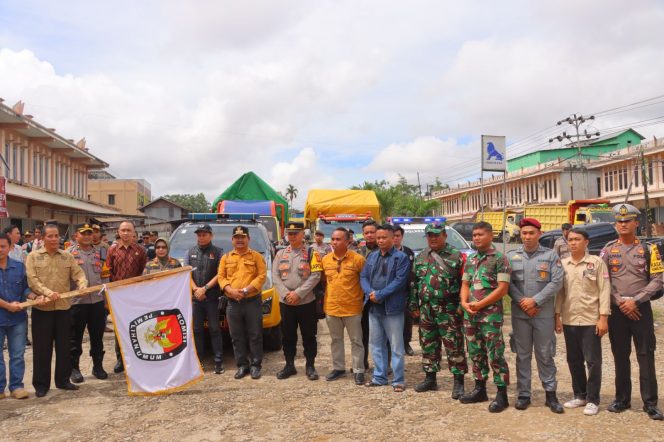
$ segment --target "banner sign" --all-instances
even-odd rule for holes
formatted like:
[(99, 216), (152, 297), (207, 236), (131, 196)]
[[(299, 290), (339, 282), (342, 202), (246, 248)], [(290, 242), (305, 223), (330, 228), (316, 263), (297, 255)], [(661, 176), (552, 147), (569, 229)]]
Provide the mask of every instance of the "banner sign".
[(9, 216), (7, 207), (6, 186), (6, 177), (0, 177), (0, 218), (8, 218)]
[(481, 135), (482, 153), (482, 171), (490, 171), (505, 172), (507, 167), (506, 148), (506, 136), (499, 136)]
[(107, 289), (107, 295), (125, 368), (129, 395), (154, 395), (170, 393), (181, 390), (203, 378), (203, 372), (195, 350), (192, 317), (192, 305), (189, 272), (181, 272), (155, 279)]

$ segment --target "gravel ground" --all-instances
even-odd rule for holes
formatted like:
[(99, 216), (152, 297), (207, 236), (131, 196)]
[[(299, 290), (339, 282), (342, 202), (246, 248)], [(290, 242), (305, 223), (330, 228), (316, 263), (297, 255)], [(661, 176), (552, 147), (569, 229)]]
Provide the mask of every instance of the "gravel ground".
[[(395, 394), (390, 387), (369, 389), (355, 386), (350, 375), (335, 382), (326, 382), (323, 378), (330, 368), (329, 336), (324, 321), (319, 323), (319, 355), (316, 364), (322, 380), (311, 382), (305, 378), (301, 350), (296, 363), (299, 375), (283, 381), (276, 380), (275, 375), (283, 365), (283, 357), (279, 352), (266, 354), (262, 379), (256, 381), (249, 378), (233, 380), (234, 364), (229, 351), (225, 358), (226, 373), (214, 376), (210, 360), (205, 362), (205, 379), (187, 390), (173, 395), (146, 398), (127, 396), (125, 377), (111, 373), (109, 380), (101, 381), (91, 377), (91, 361), (85, 357), (81, 368), (87, 380), (76, 393), (52, 389), (45, 398), (35, 399), (31, 383), (32, 349), (26, 352), (26, 384), (32, 398), (21, 401), (8, 398), (0, 401), (0, 432), (2, 440), (186, 440), (314, 440), (393, 440), (401, 436), (419, 440), (566, 440), (664, 440), (663, 423), (651, 421), (641, 410), (637, 373), (633, 369), (633, 409), (618, 415), (605, 411), (614, 394), (613, 380), (614, 370), (607, 336), (603, 339), (604, 365), (601, 413), (593, 417), (584, 416), (581, 409), (566, 411), (564, 415), (555, 415), (543, 406), (544, 394), (538, 381), (534, 382), (533, 406), (523, 413), (512, 408), (515, 400), (514, 385), (509, 387), (510, 408), (498, 416), (487, 412), (488, 403), (464, 405), (450, 399), (451, 376), (447, 371), (439, 376), (439, 392), (416, 393), (412, 387), (422, 379), (419, 344), (412, 342), (417, 355), (406, 359), (407, 391)], [(571, 398), (570, 377), (565, 360), (564, 343), (560, 337), (556, 361), (559, 371), (559, 397), (562, 402)], [(111, 371), (114, 357), (112, 334), (106, 334), (106, 369)], [(659, 351), (656, 356), (659, 381), (664, 382), (664, 361)], [(514, 354), (508, 352), (507, 356), (514, 384)], [(659, 326), (656, 338), (661, 349), (664, 332)], [(656, 308), (661, 318), (664, 306), (660, 300)], [(347, 365), (350, 365), (349, 345), (347, 341)], [(492, 397), (496, 392), (492, 384), (488, 390)], [(473, 383), (467, 376), (466, 387)]]

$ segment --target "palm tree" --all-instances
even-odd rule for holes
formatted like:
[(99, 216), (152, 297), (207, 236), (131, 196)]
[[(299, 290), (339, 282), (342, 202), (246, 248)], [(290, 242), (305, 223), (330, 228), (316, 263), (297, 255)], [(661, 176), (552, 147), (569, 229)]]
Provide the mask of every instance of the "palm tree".
[(289, 206), (290, 208), (289, 213), (292, 209), (292, 205), (293, 199), (297, 197), (298, 193), (298, 189), (291, 184), (289, 184), (287, 188), (285, 193), (287, 198), (289, 199)]

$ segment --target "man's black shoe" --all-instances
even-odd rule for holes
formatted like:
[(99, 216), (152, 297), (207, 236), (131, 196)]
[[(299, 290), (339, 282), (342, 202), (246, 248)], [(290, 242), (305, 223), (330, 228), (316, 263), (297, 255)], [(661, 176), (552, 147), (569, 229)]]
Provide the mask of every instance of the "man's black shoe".
[(476, 403), (488, 401), (488, 398), (486, 390), (486, 381), (481, 381), (475, 380), (475, 388), (470, 392), (465, 394), (459, 399), (461, 403), (466, 404), (472, 403)]
[(414, 351), (410, 345), (409, 343), (406, 343), (404, 348), (405, 352), (406, 355), (410, 356), (414, 356)]
[(551, 411), (557, 414), (561, 414), (564, 413), (564, 409), (558, 400), (555, 391), (547, 391), (546, 394), (545, 406), (549, 407)]
[(354, 381), (356, 385), (364, 385), (365, 381), (365, 378), (364, 373), (355, 373), (354, 376)]
[(516, 402), (515, 407), (518, 410), (526, 410), (531, 404), (531, 402), (530, 397), (525, 397), (522, 396), (518, 397)]
[(225, 371), (222, 362), (215, 362), (214, 373), (217, 374), (223, 374)]
[(42, 397), (46, 396), (48, 392), (48, 390), (44, 390), (38, 389), (35, 392), (35, 396), (39, 398)]
[(70, 382), (67, 383), (56, 387), (59, 389), (64, 390), (68, 390), (72, 391), (79, 390), (79, 387), (76, 385)]
[(289, 377), (297, 374), (297, 372), (293, 364), (287, 362), (283, 369), (277, 373), (276, 377), (281, 380), (289, 378)]
[(234, 376), (235, 379), (241, 379), (248, 375), (250, 371), (249, 368), (245, 367), (239, 367), (237, 371)]
[(454, 382), (452, 391), (451, 398), (455, 400), (459, 399), (464, 393), (464, 375), (462, 374), (460, 375), (454, 375)]
[(261, 375), (262, 375), (261, 371), (261, 367), (256, 366), (252, 366), (250, 370), (251, 378), (255, 380), (260, 379)]
[(326, 377), (327, 382), (328, 381), (333, 381), (345, 375), (346, 371), (344, 370), (332, 370)]
[(656, 420), (664, 420), (664, 416), (660, 410), (655, 406), (653, 405), (649, 405), (651, 406), (644, 406), (643, 409), (648, 415), (651, 419)]
[(420, 383), (415, 386), (414, 390), (417, 392), (421, 392), (432, 391), (437, 390), (438, 386), (437, 387), (436, 372), (425, 372), (425, 379)]
[(80, 383), (84, 382), (84, 378), (79, 369), (77, 368), (73, 368), (71, 372), (70, 378), (71, 382), (76, 383)]
[(493, 413), (503, 412), (509, 405), (506, 388), (507, 387), (503, 386), (499, 387), (495, 398), (490, 404), (488, 410)]
[(631, 408), (631, 404), (616, 400), (615, 400), (608, 406), (607, 411), (615, 413), (619, 413)]
[(108, 379), (108, 375), (101, 364), (97, 364), (99, 365), (93, 365), (92, 373), (95, 378), (102, 380)]
[(118, 360), (116, 364), (113, 369), (114, 373), (118, 374), (123, 372), (124, 370), (124, 365), (122, 360)]
[(306, 375), (309, 380), (314, 381), (319, 379), (319, 376), (314, 366), (312, 365), (307, 365), (306, 368)]

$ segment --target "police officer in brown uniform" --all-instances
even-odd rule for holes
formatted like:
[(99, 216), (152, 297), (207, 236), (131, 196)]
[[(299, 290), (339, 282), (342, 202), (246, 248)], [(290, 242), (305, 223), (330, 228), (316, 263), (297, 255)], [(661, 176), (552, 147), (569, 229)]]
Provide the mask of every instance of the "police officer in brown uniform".
[(286, 230), (289, 245), (277, 253), (272, 271), (274, 284), (280, 297), (280, 310), (282, 319), (283, 347), (286, 364), (284, 368), (276, 374), (278, 379), (285, 379), (297, 373), (294, 363), (296, 352), (298, 325), (302, 336), (303, 344), (306, 361), (306, 374), (309, 380), (319, 379), (314, 366), (317, 350), (317, 319), (314, 290), (320, 280), (322, 269), (321, 260), (318, 253), (303, 243), (304, 232), (302, 223), (290, 223)]
[(615, 400), (607, 409), (611, 412), (621, 412), (631, 407), (631, 381), (630, 358), (633, 339), (639, 368), (639, 382), (644, 411), (654, 420), (663, 420), (664, 416), (657, 407), (658, 391), (655, 368), (654, 354), (656, 341), (654, 331), (653, 315), (650, 298), (663, 288), (661, 254), (657, 248), (642, 243), (635, 237), (639, 223), (637, 219), (641, 212), (630, 204), (620, 204), (613, 207), (619, 239), (606, 244), (600, 255), (606, 264), (611, 282), (612, 307), (609, 319), (609, 335), (615, 366)]

